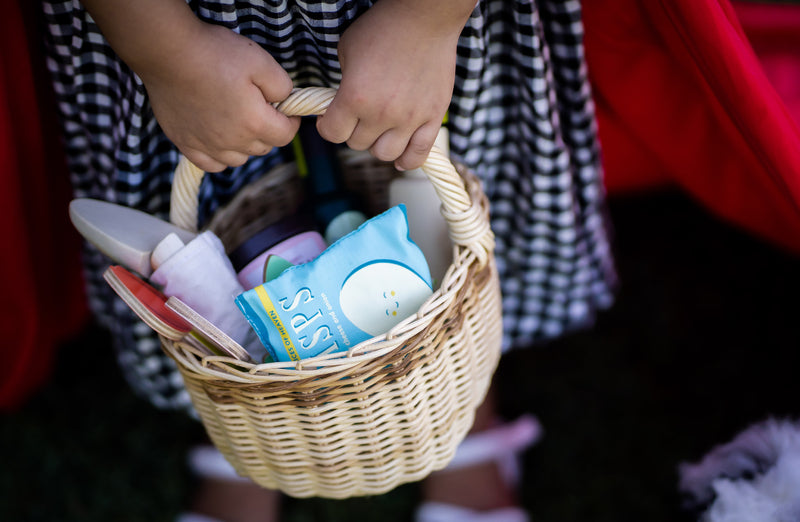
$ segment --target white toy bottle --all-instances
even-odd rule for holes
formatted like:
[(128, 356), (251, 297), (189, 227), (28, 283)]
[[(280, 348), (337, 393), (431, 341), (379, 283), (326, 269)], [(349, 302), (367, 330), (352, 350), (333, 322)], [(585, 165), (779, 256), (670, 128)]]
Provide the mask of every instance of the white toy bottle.
[[(453, 246), (449, 236), (447, 224), (440, 211), (441, 201), (431, 183), (422, 169), (413, 169), (404, 172), (389, 184), (389, 203), (391, 207), (403, 202), (406, 205), (411, 239), (417, 244), (424, 254), (428, 263), (435, 288), (440, 284), (445, 273), (452, 261)], [(435, 143), (445, 154), (449, 156), (449, 135), (446, 127), (441, 127)]]

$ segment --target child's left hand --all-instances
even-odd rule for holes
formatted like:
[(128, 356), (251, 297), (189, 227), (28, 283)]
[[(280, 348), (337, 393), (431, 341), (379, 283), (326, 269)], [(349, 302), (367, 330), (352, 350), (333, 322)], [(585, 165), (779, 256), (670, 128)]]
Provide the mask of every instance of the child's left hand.
[(457, 44), (460, 33), (475, 4), (475, 0), (433, 3), (424, 7), (429, 0), (381, 0), (355, 21), (343, 35), (337, 48), (342, 70), (342, 81), (338, 92), (324, 116), (319, 117), (317, 125), (322, 138), (335, 143), (345, 142), (354, 150), (369, 150), (378, 160), (393, 161), (400, 170), (420, 167), (430, 151), (450, 102), (454, 83)]

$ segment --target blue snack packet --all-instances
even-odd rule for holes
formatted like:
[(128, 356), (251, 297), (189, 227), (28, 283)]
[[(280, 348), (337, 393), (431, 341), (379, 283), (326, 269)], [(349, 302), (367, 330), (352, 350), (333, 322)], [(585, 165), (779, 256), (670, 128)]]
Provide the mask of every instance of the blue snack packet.
[(274, 360), (279, 361), (298, 360), (326, 353), (344, 351), (361, 342), (382, 333), (417, 311), (419, 307), (432, 293), (432, 281), (424, 254), (410, 238), (405, 205), (399, 205), (367, 221), (354, 231), (339, 240), (310, 262), (288, 268), (276, 278), (237, 296), (236, 303), (254, 329)]

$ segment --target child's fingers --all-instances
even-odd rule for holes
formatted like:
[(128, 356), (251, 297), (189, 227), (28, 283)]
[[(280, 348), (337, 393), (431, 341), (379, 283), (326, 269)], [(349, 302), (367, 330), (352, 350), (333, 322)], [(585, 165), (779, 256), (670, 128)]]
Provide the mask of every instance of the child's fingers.
[(250, 156), (242, 152), (234, 151), (224, 151), (215, 155), (215, 159), (220, 162), (227, 166), (234, 167), (240, 166), (247, 162)]
[(385, 128), (378, 127), (369, 123), (362, 119), (361, 118), (350, 136), (346, 141), (348, 147), (354, 150), (362, 151), (371, 149), (376, 142), (382, 135), (385, 131)]
[(253, 84), (259, 91), (261, 99), (258, 104), (251, 107), (253, 116), (257, 121), (252, 129), (253, 134), (265, 142), (277, 146), (284, 146), (291, 142), (299, 129), (300, 121), (298, 117), (290, 118), (277, 111), (271, 104), (285, 100), (291, 93), (293, 86), (292, 81), (288, 74), (268, 53), (256, 45), (256, 49), (254, 52), (258, 59), (252, 62), (251, 77)]
[(274, 146), (281, 147), (289, 144), (297, 133), (300, 125), (300, 117), (287, 117), (270, 105), (266, 105), (263, 111), (259, 113), (260, 117), (259, 125), (253, 135), (257, 137), (261, 142), (268, 143)]
[(371, 154), (378, 159), (384, 161), (393, 161), (402, 155), (406, 149), (410, 138), (409, 134), (395, 128), (396, 129), (390, 129), (378, 137), (369, 149)]
[(257, 90), (258, 95), (248, 98), (249, 113), (246, 119), (246, 123), (243, 129), (247, 134), (264, 143), (279, 147), (287, 145), (297, 133), (300, 123), (300, 117), (287, 117), (272, 106), (267, 98), (267, 94), (255, 83), (252, 87)]
[(244, 152), (250, 156), (263, 156), (267, 154), (271, 151), (273, 147), (267, 144), (260, 140), (255, 140)]
[(421, 167), (427, 158), (438, 134), (441, 124), (435, 121), (431, 121), (418, 128), (410, 138), (406, 147), (402, 154), (395, 160), (395, 166), (400, 170), (406, 170)]
[[(355, 130), (359, 124), (359, 120), (354, 111), (350, 111), (345, 109), (340, 109), (340, 105), (334, 96), (334, 98), (324, 115), (319, 116), (316, 123), (318, 132), (323, 139), (332, 143), (342, 143), (346, 142), (350, 145), (349, 141)], [(366, 150), (372, 143), (374, 139), (368, 143), (363, 145), (363, 148), (353, 150)]]
[(180, 150), (194, 165), (206, 172), (219, 172), (229, 167), (235, 167), (244, 164), (249, 158), (248, 154), (232, 151), (224, 151), (217, 153), (212, 156), (206, 153), (196, 149), (186, 147)]
[(207, 154), (201, 151), (191, 148), (185, 147), (180, 149), (185, 157), (191, 161), (196, 166), (205, 172), (219, 172), (225, 169), (228, 166), (216, 160)]
[(253, 54), (259, 58), (250, 63), (251, 68), (250, 72), (253, 83), (261, 90), (265, 99), (268, 103), (276, 103), (285, 100), (291, 92), (293, 87), (292, 81), (288, 74), (272, 57), (268, 52), (262, 49), (256, 43), (250, 42), (247, 44), (255, 47)]

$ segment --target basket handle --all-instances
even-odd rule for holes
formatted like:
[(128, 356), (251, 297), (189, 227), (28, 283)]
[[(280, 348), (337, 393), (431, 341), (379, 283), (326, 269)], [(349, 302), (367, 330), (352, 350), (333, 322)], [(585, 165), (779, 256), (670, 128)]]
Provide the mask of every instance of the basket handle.
[[(439, 148), (434, 145), (422, 168), (432, 183), (442, 203), (441, 211), (448, 224), (450, 236), (454, 243), (465, 247), (475, 254), (481, 267), (486, 263), (494, 247), (494, 237), (491, 231), (487, 212), (479, 204), (474, 204), (468, 193), (463, 180), (451, 162)], [(170, 220), (176, 225), (188, 230), (196, 231), (197, 227), (198, 193), (200, 184), (205, 173), (182, 155), (174, 173), (171, 196)], [(288, 116), (323, 115), (337, 91), (331, 88), (311, 87), (296, 89), (282, 102), (275, 104), (276, 109)]]

